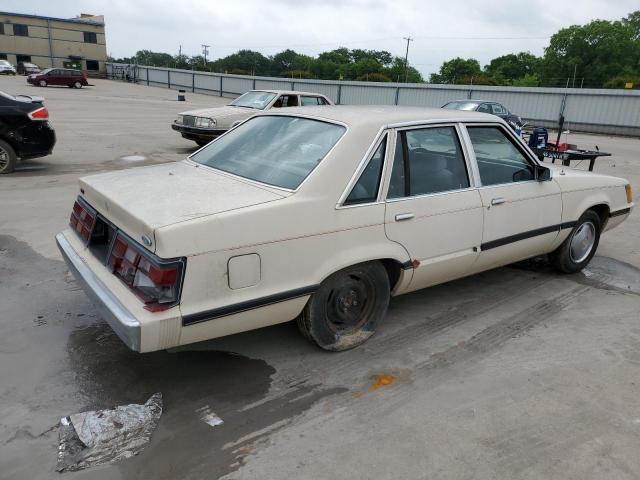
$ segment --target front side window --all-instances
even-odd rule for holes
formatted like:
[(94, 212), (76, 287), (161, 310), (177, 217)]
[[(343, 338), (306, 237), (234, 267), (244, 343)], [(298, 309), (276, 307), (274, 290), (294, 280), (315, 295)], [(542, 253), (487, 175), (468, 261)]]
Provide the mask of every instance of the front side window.
[(14, 24), (13, 27), (14, 35), (17, 36), (28, 36), (28, 26), (26, 25), (18, 24)]
[(388, 198), (397, 198), (450, 191), (468, 188), (470, 184), (463, 153), (455, 128), (450, 126), (399, 131), (396, 143), (396, 150), (389, 189)]
[(480, 105), (477, 110), (478, 112), (487, 113), (492, 113), (490, 107), (490, 105), (485, 103)]
[(275, 101), (273, 106), (274, 108), (289, 107), (293, 107), (298, 106), (298, 95), (282, 95)]
[(533, 166), (515, 144), (499, 126), (466, 126), (475, 152), (482, 185), (493, 185), (532, 180), (536, 177)]
[(270, 185), (290, 189), (296, 189), (321, 161), (347, 130), (341, 125), (306, 118), (282, 116), (257, 116), (245, 122), (193, 154), (190, 158), (196, 162), (222, 171)]
[(272, 92), (249, 91), (234, 100), (229, 104), (232, 106), (242, 107), (262, 110), (273, 100), (276, 94)]
[(346, 205), (350, 205), (375, 202), (377, 200), (386, 149), (386, 136), (385, 136), (366, 166), (344, 203)]

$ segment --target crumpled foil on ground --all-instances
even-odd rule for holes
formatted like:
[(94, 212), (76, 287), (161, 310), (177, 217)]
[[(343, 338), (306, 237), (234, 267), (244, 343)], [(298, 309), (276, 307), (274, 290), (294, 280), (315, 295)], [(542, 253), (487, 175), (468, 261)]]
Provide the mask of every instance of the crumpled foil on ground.
[(138, 454), (148, 442), (159, 421), (163, 406), (161, 393), (154, 393), (144, 405), (133, 404), (102, 410), (91, 411), (75, 414), (62, 418), (59, 427), (59, 441), (57, 471), (74, 471), (103, 464), (115, 462)]

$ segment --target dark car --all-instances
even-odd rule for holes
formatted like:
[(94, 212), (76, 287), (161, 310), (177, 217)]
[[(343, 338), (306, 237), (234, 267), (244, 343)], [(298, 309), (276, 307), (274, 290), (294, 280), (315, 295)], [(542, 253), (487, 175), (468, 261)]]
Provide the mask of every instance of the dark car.
[(89, 84), (85, 75), (82, 71), (74, 69), (54, 68), (48, 68), (39, 73), (30, 75), (27, 78), (27, 82), (33, 85), (43, 87), (50, 85), (56, 85), (67, 86), (73, 88), (81, 88)]
[(21, 75), (25, 75), (36, 74), (41, 72), (41, 69), (35, 64), (28, 62), (19, 62), (17, 65), (17, 73)]
[(514, 128), (523, 126), (524, 123), (520, 117), (510, 112), (506, 107), (499, 103), (491, 101), (475, 100), (456, 100), (443, 105), (442, 108), (462, 110), (471, 111), (475, 111), (492, 114), (502, 118)]
[(18, 159), (36, 158), (51, 154), (56, 141), (55, 131), (48, 121), (49, 114), (43, 103), (44, 99), (40, 97), (22, 95), (12, 96), (0, 91), (0, 174), (13, 172)]

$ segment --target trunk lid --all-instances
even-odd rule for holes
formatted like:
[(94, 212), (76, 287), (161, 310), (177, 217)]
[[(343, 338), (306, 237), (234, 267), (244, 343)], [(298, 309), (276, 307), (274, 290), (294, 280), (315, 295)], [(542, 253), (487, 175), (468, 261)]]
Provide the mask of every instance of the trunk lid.
[(261, 187), (186, 160), (179, 162), (117, 171), (85, 177), (79, 180), (81, 191), (85, 200), (103, 216), (142, 245), (141, 236), (145, 236), (152, 240), (153, 244), (145, 247), (155, 252), (155, 230), (161, 227), (219, 213), (277, 200), (283, 198), (288, 194)]

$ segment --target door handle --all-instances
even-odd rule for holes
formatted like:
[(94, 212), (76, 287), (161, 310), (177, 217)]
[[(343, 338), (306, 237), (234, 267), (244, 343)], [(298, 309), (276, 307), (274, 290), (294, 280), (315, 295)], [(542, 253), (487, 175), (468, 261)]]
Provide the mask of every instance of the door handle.
[(491, 205), (499, 205), (505, 203), (505, 198), (503, 197), (498, 197), (491, 200)]
[(402, 221), (409, 220), (415, 217), (413, 213), (402, 213), (404, 214), (399, 214), (395, 215), (395, 221)]

